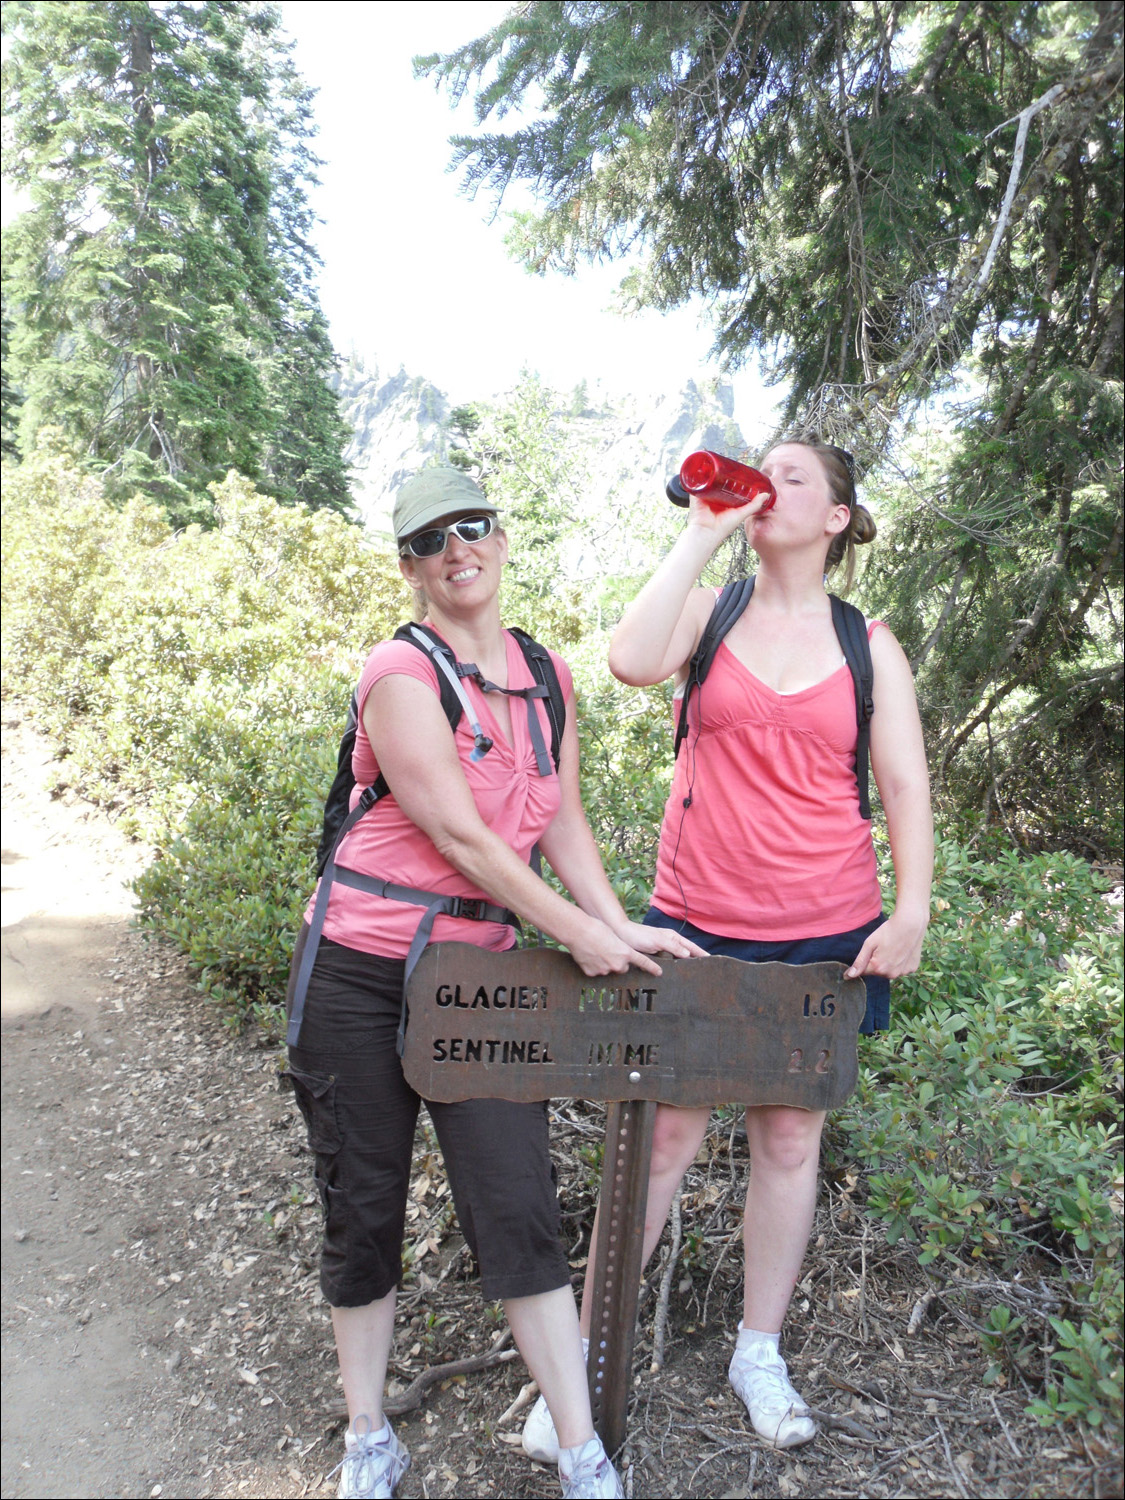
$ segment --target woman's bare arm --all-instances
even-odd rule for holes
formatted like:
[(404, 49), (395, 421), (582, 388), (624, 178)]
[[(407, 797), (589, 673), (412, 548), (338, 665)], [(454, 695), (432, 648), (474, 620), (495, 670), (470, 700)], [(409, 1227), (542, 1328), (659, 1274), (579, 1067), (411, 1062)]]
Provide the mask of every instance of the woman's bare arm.
[(928, 770), (911, 670), (902, 648), (888, 628), (878, 628), (870, 640), (875, 675), (874, 696), (875, 711), (871, 721), (871, 763), (886, 816), (896, 879), (896, 903), (889, 920), (867, 939), (849, 973), (849, 977), (869, 972), (892, 978), (914, 972), (919, 966), (923, 938), (929, 919), (933, 864), (933, 827)]
[(688, 662), (699, 641), (714, 603), (712, 591), (695, 587), (698, 576), (718, 546), (762, 506), (761, 498), (746, 506), (724, 509), (720, 515), (694, 499), (686, 528), (622, 617), (613, 637), (609, 653), (609, 668), (618, 679), (633, 686), (648, 686), (668, 679)]

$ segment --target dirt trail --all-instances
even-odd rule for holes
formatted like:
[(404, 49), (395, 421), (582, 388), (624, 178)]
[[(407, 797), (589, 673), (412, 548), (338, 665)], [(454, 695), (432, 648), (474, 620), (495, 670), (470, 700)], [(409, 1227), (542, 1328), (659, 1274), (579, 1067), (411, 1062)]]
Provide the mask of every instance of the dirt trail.
[(2, 1223), (5, 1338), (3, 1369), (3, 1482), (5, 1495), (141, 1494), (153, 1435), (139, 1414), (154, 1405), (148, 1350), (157, 1327), (146, 1300), (81, 1296), (126, 1236), (124, 1217), (105, 1203), (100, 1185), (88, 1182), (80, 1157), (59, 1134), (74, 1109), (75, 1070), (60, 1064), (60, 1053), (72, 1053), (76, 1030), (88, 1032), (92, 1046), (106, 1052), (118, 1049), (123, 1010), (101, 992), (128, 918), (129, 852), (108, 827), (35, 794), (49, 758), (33, 738), (23, 734), (10, 761), (5, 731), (2, 952), (4, 1198)]
[[(181, 961), (130, 931), (128, 883), (146, 856), (86, 803), (52, 798), (42, 789), (53, 764), (46, 742), (24, 726), (7, 724), (4, 733), (3, 788), (3, 1441), (2, 1480), (4, 1496), (191, 1496), (220, 1493), (299, 1494), (309, 1486), (290, 1453), (305, 1446), (290, 1422), (288, 1433), (256, 1340), (263, 1325), (255, 1270), (264, 1252), (280, 1260), (278, 1233), (264, 1218), (263, 1193), (287, 1197), (302, 1173), (291, 1152), (288, 1103), (279, 1097), (272, 1057), (230, 1039), (192, 988)], [(228, 1126), (250, 1100), (254, 1119), (249, 1142), (240, 1127), (239, 1144), (255, 1167), (256, 1185), (248, 1190), (228, 1152)]]

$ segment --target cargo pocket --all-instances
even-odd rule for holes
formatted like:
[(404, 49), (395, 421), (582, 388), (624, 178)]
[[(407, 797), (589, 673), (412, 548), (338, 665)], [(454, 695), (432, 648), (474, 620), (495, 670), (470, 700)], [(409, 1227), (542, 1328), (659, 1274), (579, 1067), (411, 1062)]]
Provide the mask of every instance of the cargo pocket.
[(319, 1076), (289, 1068), (298, 1105), (305, 1121), (310, 1149), (319, 1155), (334, 1155), (342, 1146), (342, 1137), (337, 1120), (335, 1100), (335, 1076)]

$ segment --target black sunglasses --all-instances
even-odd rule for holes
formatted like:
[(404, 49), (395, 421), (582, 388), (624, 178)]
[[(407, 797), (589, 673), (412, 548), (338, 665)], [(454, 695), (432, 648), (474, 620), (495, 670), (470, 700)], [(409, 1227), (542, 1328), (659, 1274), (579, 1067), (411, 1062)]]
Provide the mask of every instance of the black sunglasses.
[(462, 518), (449, 526), (432, 528), (420, 532), (403, 542), (400, 547), (400, 555), (410, 554), (419, 559), (434, 557), (443, 553), (447, 545), (449, 534), (454, 531), (459, 539), (468, 544), (475, 545), (485, 540), (492, 533), (497, 519), (489, 514)]
[(856, 484), (856, 469), (854, 456), (848, 451), (836, 445), (825, 444), (826, 449), (842, 462), (848, 474), (853, 489), (853, 500)]

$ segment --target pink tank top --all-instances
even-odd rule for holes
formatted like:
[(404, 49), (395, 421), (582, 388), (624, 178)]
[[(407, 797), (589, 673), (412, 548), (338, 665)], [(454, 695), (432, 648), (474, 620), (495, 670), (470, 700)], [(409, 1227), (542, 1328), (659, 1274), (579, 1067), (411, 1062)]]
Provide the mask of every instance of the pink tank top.
[[(464, 774), (482, 819), (525, 861), (561, 805), (558, 776), (539, 776), (523, 699), (510, 699), (513, 743), (508, 744), (491, 712), (488, 696), (466, 679), (464, 685), (479, 721), (495, 744), (481, 760), (472, 763), (473, 735), (463, 714), (454, 734)], [(422, 890), (492, 901), (492, 896), (474, 886), (442, 856), (432, 842), (400, 809), (391, 791), (353, 828), (336, 855), (340, 865)], [(324, 926), (325, 936), (352, 949), (394, 958), (405, 958), (424, 908), (374, 896), (337, 883), (333, 885)], [(429, 657), (407, 642), (388, 641), (373, 648), (361, 675), (358, 691), (360, 713), (375, 682), (388, 675), (405, 675), (423, 682), (439, 697), (436, 670)], [(496, 951), (512, 946), (513, 930), (504, 924), (437, 916), (431, 941), (462, 941)], [(361, 721), (352, 758), (357, 785), (351, 805), (378, 774), (377, 762)], [(534, 680), (516, 640), (506, 632), (508, 685), (514, 688), (534, 686)], [(564, 661), (551, 652), (564, 698), (570, 699), (573, 681)], [(536, 702), (546, 745), (550, 747), (550, 725), (542, 702)], [(313, 900), (305, 916), (311, 918)]]
[(662, 825), (653, 902), (661, 911), (718, 935), (762, 941), (780, 941), (846, 932), (879, 916), (882, 904), (870, 824), (860, 816), (855, 773), (857, 734), (853, 678), (846, 664), (821, 682), (793, 694), (779, 694), (757, 679), (723, 643), (703, 684), (689, 702), (689, 730), (678, 757)]

